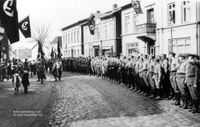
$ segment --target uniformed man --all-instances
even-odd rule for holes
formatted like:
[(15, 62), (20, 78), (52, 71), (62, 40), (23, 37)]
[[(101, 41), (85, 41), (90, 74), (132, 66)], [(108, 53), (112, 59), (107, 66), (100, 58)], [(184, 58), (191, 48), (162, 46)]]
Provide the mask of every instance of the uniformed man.
[(139, 75), (140, 83), (139, 84), (142, 92), (141, 93), (141, 94), (145, 94), (145, 83), (143, 79), (143, 66), (144, 58), (140, 58), (139, 69)]
[(200, 97), (199, 92), (200, 92), (199, 89), (200, 86), (199, 85), (200, 81), (199, 83), (200, 73), (199, 75), (200, 65), (199, 67), (200, 63), (199, 60), (196, 59), (197, 55), (192, 54), (188, 54), (188, 61), (186, 67), (186, 77), (185, 82), (187, 85), (188, 86), (191, 97), (192, 98), (193, 106), (192, 110), (189, 110), (193, 113), (198, 113), (199, 111), (199, 99), (200, 101), (199, 95)]
[(155, 61), (154, 76), (153, 77), (155, 84), (156, 87), (155, 92), (155, 97), (156, 95), (155, 99), (157, 100), (161, 99), (161, 74), (162, 76), (161, 68), (160, 59), (156, 58)]
[(136, 92), (139, 92), (140, 94), (142, 87), (141, 89), (140, 80), (139, 72), (140, 68), (139, 70), (140, 66), (140, 56), (138, 56), (136, 60), (134, 69), (136, 74), (135, 76), (136, 78), (135, 77), (136, 81), (136, 85), (135, 83), (136, 86), (136, 90), (135, 88)]
[(144, 59), (142, 67), (143, 67), (142, 70), (142, 78), (144, 82), (144, 84), (145, 96), (149, 96), (150, 94), (151, 88), (147, 77), (147, 73), (149, 62), (148, 55), (144, 55)]
[(173, 88), (174, 98), (175, 96), (174, 100), (175, 98), (175, 102), (171, 104), (177, 105), (180, 105), (180, 92), (177, 85), (176, 78), (176, 74), (178, 67), (178, 61), (175, 57), (176, 54), (174, 52), (170, 52), (169, 54), (170, 60), (171, 58), (170, 69), (170, 82)]
[(169, 98), (169, 99), (171, 98), (171, 94), (170, 89), (171, 91), (170, 76), (170, 67), (169, 62), (166, 56), (166, 54), (163, 54), (162, 59), (162, 64), (161, 62), (162, 70), (162, 77), (161, 81), (162, 89), (163, 96)]
[(186, 73), (186, 66), (187, 62), (185, 60), (185, 56), (184, 54), (180, 54), (179, 57), (179, 64), (180, 64), (178, 68), (176, 77), (177, 85), (180, 91), (183, 104), (179, 107), (182, 107), (183, 109), (187, 109), (188, 105), (189, 94), (187, 90), (187, 87), (185, 83)]
[(152, 94), (151, 98), (156, 98), (156, 88), (155, 83), (153, 78), (154, 74), (154, 70), (156, 65), (155, 58), (154, 56), (151, 56), (150, 61), (148, 68), (147, 78), (148, 78), (151, 88), (151, 94)]

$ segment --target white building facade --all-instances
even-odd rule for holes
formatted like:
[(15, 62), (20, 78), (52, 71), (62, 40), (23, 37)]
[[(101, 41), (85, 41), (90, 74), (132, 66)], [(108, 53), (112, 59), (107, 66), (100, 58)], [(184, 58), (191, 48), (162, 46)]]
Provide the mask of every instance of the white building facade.
[(141, 1), (142, 14), (135, 14), (135, 12), (132, 6), (132, 4), (128, 4), (122, 7), (121, 15), (122, 21), (121, 26), (122, 24), (122, 36), (121, 34), (122, 40), (122, 54), (125, 56), (129, 56), (139, 54), (152, 54), (152, 56), (155, 52), (154, 45), (155, 45), (156, 37), (156, 26), (155, 13), (154, 15), (155, 9), (155, 2), (154, 0), (151, 0), (147, 1)]
[(84, 39), (84, 55), (87, 56), (119, 56), (121, 52), (121, 36), (120, 38), (121, 32), (121, 22), (120, 13), (117, 7), (117, 5), (112, 5), (114, 6), (112, 11), (104, 13), (98, 13), (94, 14), (95, 16), (95, 22), (96, 22), (95, 26), (95, 30), (94, 35), (91, 34), (89, 30), (88, 26), (86, 23), (83, 27)]
[(142, 14), (137, 14), (136, 15), (131, 3), (121, 7), (119, 7), (115, 4), (110, 12), (102, 13), (98, 12), (94, 14), (96, 23), (95, 28), (95, 35), (90, 34), (89, 28), (87, 23), (88, 19), (82, 20), (67, 27), (63, 28), (63, 57), (77, 57), (81, 55), (88, 56), (104, 56), (109, 55), (116, 56), (120, 56), (121, 54), (125, 56), (129, 56), (137, 54), (143, 54), (158, 55), (167, 54), (172, 51), (178, 54), (183, 53), (195, 53), (200, 54), (200, 0), (141, 0)]
[(157, 55), (164, 54), (168, 54), (169, 51), (173, 51), (177, 54), (184, 53), (200, 53), (200, 47), (199, 49), (200, 43), (200, 1), (198, 0), (157, 0), (156, 3), (156, 9), (157, 9), (156, 13), (157, 17), (156, 42), (156, 53)]
[(62, 33), (63, 47), (62, 52), (63, 50), (63, 57), (78, 57), (82, 55), (83, 53), (83, 45), (82, 32), (83, 32), (82, 28), (82, 24), (86, 22), (88, 20), (86, 19), (79, 21), (78, 22), (66, 27), (62, 29)]

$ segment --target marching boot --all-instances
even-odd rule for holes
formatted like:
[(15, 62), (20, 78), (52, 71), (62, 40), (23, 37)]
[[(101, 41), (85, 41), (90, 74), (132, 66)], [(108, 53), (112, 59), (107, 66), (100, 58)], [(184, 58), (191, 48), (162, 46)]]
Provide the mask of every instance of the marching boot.
[(155, 100), (160, 100), (161, 99), (160, 94), (160, 89), (156, 89), (156, 96)]
[(199, 102), (198, 101), (194, 101), (194, 111), (193, 109), (192, 113), (199, 113)]
[(155, 98), (156, 97), (155, 93), (155, 89), (151, 89), (151, 94), (150, 98)]
[(185, 98), (184, 97), (180, 98), (180, 103), (182, 99), (182, 103), (178, 106), (181, 108), (183, 108), (185, 104)]
[(191, 107), (192, 108), (187, 111), (192, 112), (194, 109), (194, 101), (192, 99), (190, 104), (189, 104)]
[(146, 88), (146, 92), (145, 96), (148, 97), (150, 96), (150, 88), (148, 87)]
[(175, 93), (174, 97), (175, 101), (172, 103), (170, 104), (175, 105), (180, 105), (180, 98), (178, 93)]
[(184, 101), (184, 106), (181, 108), (185, 109), (188, 109), (188, 100), (185, 96)]

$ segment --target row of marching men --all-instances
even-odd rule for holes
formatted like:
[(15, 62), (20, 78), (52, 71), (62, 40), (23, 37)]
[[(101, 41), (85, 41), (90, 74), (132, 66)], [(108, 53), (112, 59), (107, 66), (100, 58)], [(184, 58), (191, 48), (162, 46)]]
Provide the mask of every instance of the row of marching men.
[[(157, 57), (145, 55), (137, 56), (133, 56), (130, 58), (125, 57), (119, 58), (111, 58), (97, 57), (89, 59), (84, 63), (90, 62), (88, 70), (89, 74), (98, 76), (99, 77), (107, 78), (119, 84), (123, 83), (128, 88), (144, 95), (152, 98), (158, 100), (165, 98), (171, 99), (175, 102), (171, 103), (184, 109), (188, 109), (192, 112), (195, 113), (199, 112), (200, 94), (200, 82), (199, 84), (200, 76), (200, 67), (199, 56), (194, 54), (181, 54), (177, 56), (174, 52), (170, 52), (168, 59), (165, 54)], [(78, 69), (81, 64), (76, 64), (76, 66)]]
[(91, 71), (90, 64), (91, 66), (91, 59), (93, 58), (89, 57), (77, 57), (79, 58), (72, 57), (68, 57), (70, 58), (66, 58), (62, 60), (64, 72), (65, 71), (77, 72), (82, 73), (89, 74)]

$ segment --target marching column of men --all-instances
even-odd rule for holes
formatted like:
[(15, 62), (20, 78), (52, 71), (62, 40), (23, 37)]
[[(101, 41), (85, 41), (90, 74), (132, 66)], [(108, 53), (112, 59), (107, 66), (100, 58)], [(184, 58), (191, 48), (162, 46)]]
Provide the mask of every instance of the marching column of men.
[(118, 84), (122, 83), (128, 88), (153, 99), (158, 100), (165, 98), (171, 99), (175, 102), (171, 103), (184, 109), (190, 109), (189, 111), (195, 113), (199, 112), (200, 90), (200, 63), (199, 56), (192, 54), (180, 54), (177, 58), (175, 53), (171, 52), (169, 54), (169, 58), (167, 58), (165, 54), (157, 57), (145, 55), (137, 56), (133, 56), (129, 58), (125, 57), (118, 58), (108, 57), (109, 58), (101, 57), (90, 58), (92, 57), (84, 58), (85, 57), (74, 58), (67, 58), (63, 60), (64, 71), (78, 72), (87, 74), (91, 75), (95, 75), (98, 77), (106, 78)]

